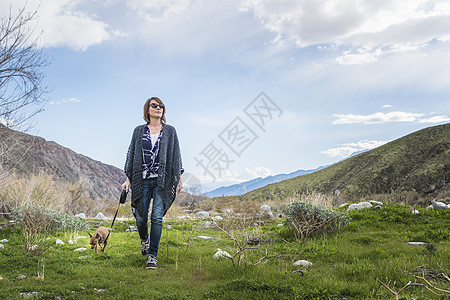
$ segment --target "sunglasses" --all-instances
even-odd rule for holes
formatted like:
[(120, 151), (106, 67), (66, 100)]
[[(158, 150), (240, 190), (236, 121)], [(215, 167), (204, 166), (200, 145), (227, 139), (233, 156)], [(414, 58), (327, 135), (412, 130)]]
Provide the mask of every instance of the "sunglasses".
[(158, 107), (162, 109), (164, 108), (164, 105), (163, 104), (159, 104), (151, 103), (150, 106), (151, 107), (156, 109)]

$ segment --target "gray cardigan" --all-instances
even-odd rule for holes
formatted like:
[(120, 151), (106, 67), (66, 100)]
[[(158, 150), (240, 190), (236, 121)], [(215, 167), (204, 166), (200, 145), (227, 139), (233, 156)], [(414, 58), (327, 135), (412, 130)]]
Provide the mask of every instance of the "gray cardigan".
[[(159, 164), (157, 184), (159, 192), (164, 202), (164, 216), (174, 201), (176, 196), (176, 189), (181, 176), (182, 164), (181, 155), (178, 138), (174, 126), (163, 124), (162, 134), (158, 156)], [(134, 213), (137, 211), (142, 213), (143, 207), (142, 197), (143, 191), (143, 163), (142, 140), (143, 133), (147, 124), (135, 127), (130, 144), (128, 149), (124, 171), (131, 183), (132, 194), (131, 197), (131, 205)]]

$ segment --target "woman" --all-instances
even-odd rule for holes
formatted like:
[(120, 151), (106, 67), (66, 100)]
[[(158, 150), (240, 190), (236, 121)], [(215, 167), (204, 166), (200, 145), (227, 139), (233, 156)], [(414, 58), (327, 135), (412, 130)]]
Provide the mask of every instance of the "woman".
[[(157, 269), (157, 255), (162, 229), (162, 223), (163, 217), (174, 201), (176, 195), (182, 192), (182, 182), (180, 177), (183, 172), (180, 149), (175, 128), (166, 123), (165, 114), (166, 110), (162, 101), (155, 96), (146, 101), (144, 108), (144, 118), (146, 124), (137, 126), (134, 130), (128, 151), (124, 170), (127, 177), (121, 188), (128, 191), (131, 184), (132, 194), (131, 204), (133, 213), (136, 219), (136, 224), (141, 240), (141, 253), (148, 256), (146, 265), (146, 269)], [(150, 236), (148, 232), (148, 213), (152, 197), (153, 201), (151, 212), (151, 223)]]

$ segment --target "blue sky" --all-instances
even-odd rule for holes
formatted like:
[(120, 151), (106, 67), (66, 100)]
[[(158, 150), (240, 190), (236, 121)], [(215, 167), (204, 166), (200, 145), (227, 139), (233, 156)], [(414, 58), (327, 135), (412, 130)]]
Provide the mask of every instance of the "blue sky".
[[(176, 127), (180, 141), (187, 181), (201, 183), (205, 191), (259, 177), (314, 168), (341, 160), (353, 152), (373, 148), (422, 128), (450, 122), (450, 39), (450, 1), (402, 0), (349, 0), (344, 2), (333, 0), (288, 0), (284, 1), (256, 0), (205, 1), (199, 0), (158, 1), (154, 0), (47, 0), (28, 0), (27, 9), (34, 10), (39, 6), (35, 32), (44, 31), (39, 42), (52, 62), (44, 71), (46, 85), (51, 89), (45, 111), (35, 116), (33, 133), (97, 160), (122, 168), (133, 128), (142, 123), (142, 108), (147, 97), (158, 96), (166, 103), (166, 121)], [(13, 13), (25, 4), (24, 0), (14, 0), (12, 4)], [(9, 9), (10, 1), (1, 1), (0, 8), (3, 16)]]

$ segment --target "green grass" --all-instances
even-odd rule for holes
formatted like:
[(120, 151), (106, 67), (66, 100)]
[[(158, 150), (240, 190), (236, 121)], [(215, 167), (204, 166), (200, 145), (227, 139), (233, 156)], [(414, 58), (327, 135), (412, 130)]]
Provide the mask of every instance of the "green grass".
[[(88, 239), (78, 239), (74, 245), (68, 245), (67, 241), (76, 237), (76, 233), (58, 232), (51, 236), (52, 247), (40, 256), (28, 258), (21, 268), (24, 257), (24, 238), (17, 228), (4, 228), (0, 232), (0, 239), (8, 239), (4, 249), (0, 249), (0, 299), (26, 299), (19, 294), (27, 292), (38, 292), (31, 299), (52, 299), (57, 296), (66, 299), (282, 299), (372, 299), (380, 280), (396, 291), (415, 278), (404, 271), (412, 272), (419, 266), (434, 270), (445, 270), (449, 275), (450, 261), (450, 211), (433, 211), (419, 208), (420, 215), (411, 215), (407, 207), (393, 204), (379, 209), (351, 212), (353, 222), (338, 234), (326, 237), (316, 236), (303, 243), (295, 240), (290, 229), (278, 225), (283, 220), (276, 220), (261, 227), (253, 227), (232, 232), (238, 240), (244, 235), (259, 235), (265, 241), (258, 247), (270, 257), (257, 265), (232, 265), (231, 261), (226, 259), (218, 261), (212, 258), (218, 247), (233, 255), (237, 250), (234, 242), (222, 230), (202, 228), (205, 221), (184, 221), (173, 219), (166, 219), (158, 256), (159, 269), (155, 270), (145, 270), (145, 260), (140, 253), (140, 245), (138, 233), (123, 232), (132, 222), (116, 223), (105, 253), (96, 254), (89, 247)], [(429, 264), (429, 256), (424, 253), (424, 247), (406, 245), (407, 241), (422, 241), (433, 243), (437, 249)], [(434, 295), (421, 288), (409, 289), (400, 296), (417, 298), (433, 299)], [(309, 260), (314, 264), (308, 269), (300, 268), (304, 272), (291, 273), (299, 268), (291, 266), (293, 262), (301, 259)], [(259, 250), (246, 250), (245, 259), (250, 262), (256, 262), (261, 256)], [(450, 290), (450, 282), (432, 278), (432, 283), (441, 288)], [(379, 299), (392, 299), (392, 295), (384, 288), (378, 289)], [(193, 238), (200, 235), (207, 235), (215, 238), (209, 241)], [(55, 238), (63, 239), (67, 245), (54, 245)], [(20, 273), (28, 277), (21, 280), (15, 279)], [(89, 248), (83, 252), (72, 251), (81, 247)], [(44, 278), (38, 276), (41, 272), (44, 264)], [(78, 231), (78, 235), (89, 235)], [(170, 224), (173, 228), (165, 229)]]

